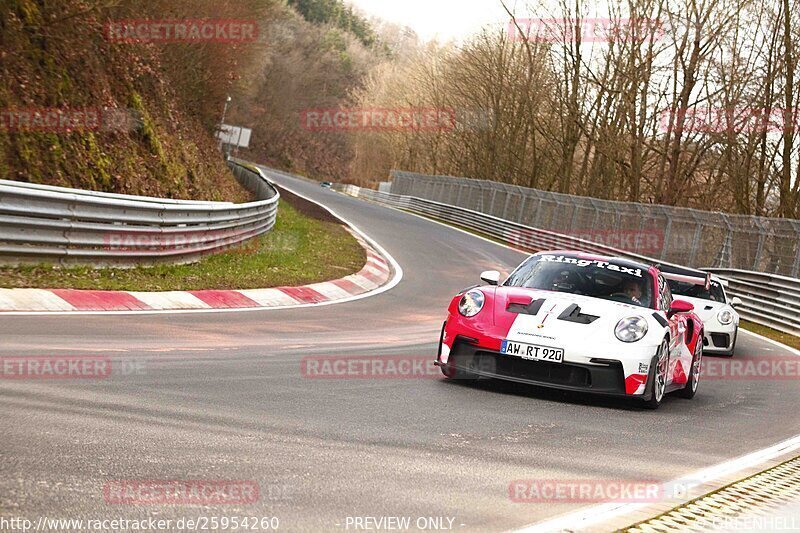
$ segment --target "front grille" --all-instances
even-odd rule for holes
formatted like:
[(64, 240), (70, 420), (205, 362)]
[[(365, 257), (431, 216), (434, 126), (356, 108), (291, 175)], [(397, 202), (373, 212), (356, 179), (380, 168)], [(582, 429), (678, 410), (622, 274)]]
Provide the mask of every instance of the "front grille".
[(713, 345), (718, 348), (727, 348), (729, 344), (730, 340), (730, 336), (728, 334), (718, 333), (712, 333), (711, 336)]
[(505, 377), (537, 383), (605, 393), (625, 393), (624, 371), (621, 362), (611, 362), (606, 365), (594, 365), (571, 363), (557, 363), (542, 361), (532, 361), (479, 348), (461, 338), (457, 338), (452, 350), (450, 358), (454, 365), (463, 369), (481, 372), (501, 378)]
[(496, 374), (511, 376), (541, 382), (579, 387), (591, 387), (592, 383), (591, 375), (587, 369), (567, 364), (542, 361), (531, 361), (512, 356), (503, 356), (490, 352), (479, 351), (475, 354), (482, 359), (490, 357), (495, 359)]

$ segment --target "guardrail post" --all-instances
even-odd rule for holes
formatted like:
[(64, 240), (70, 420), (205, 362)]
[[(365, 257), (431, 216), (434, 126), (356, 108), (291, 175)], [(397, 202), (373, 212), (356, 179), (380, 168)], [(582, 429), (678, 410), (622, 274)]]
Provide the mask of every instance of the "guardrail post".
[(570, 223), (569, 231), (574, 234), (576, 229), (576, 220), (578, 216), (579, 212), (579, 208), (577, 200), (573, 198), (570, 198), (570, 202), (572, 205), (572, 211), (573, 209), (572, 217)]
[(492, 188), (491, 198), (490, 203), (489, 209), (487, 213), (492, 215), (494, 214), (495, 202), (497, 194), (497, 190), (496, 188)]
[(520, 194), (520, 201), (518, 209), (517, 222), (523, 222), (525, 213), (525, 205), (527, 200), (527, 196), (523, 194)]
[(688, 261), (690, 267), (695, 267), (696, 265), (695, 261), (699, 245), (702, 230), (702, 226), (699, 221), (697, 217), (694, 213), (690, 211), (690, 214), (695, 224), (695, 229), (692, 244), (689, 262)]
[(755, 219), (757, 225), (759, 228), (759, 239), (752, 267), (752, 270), (758, 270), (758, 266), (762, 257), (764, 248), (765, 234), (766, 229), (762, 224), (760, 218)]
[(670, 249), (671, 245), (672, 218), (670, 217), (666, 207), (662, 207), (662, 211), (663, 211), (667, 220), (667, 225), (664, 234), (664, 244), (660, 258), (662, 260), (666, 259)]
[(597, 205), (595, 199), (590, 199), (593, 207), (594, 213), (594, 215), (592, 225), (592, 229), (597, 229), (598, 227), (599, 220), (600, 214), (600, 210)]
[(727, 217), (722, 217), (726, 225), (726, 235), (719, 253), (715, 261), (715, 266), (718, 268), (732, 268), (732, 247), (733, 229)]
[(503, 219), (507, 219), (507, 215), (509, 206), (509, 202), (511, 197), (511, 195), (510, 191), (506, 190), (506, 199), (504, 205), (502, 216)]
[(534, 227), (538, 228), (542, 228), (542, 211), (543, 213), (542, 206), (544, 201), (543, 197), (539, 196), (538, 201), (534, 223)]
[(453, 181), (448, 181), (448, 198), (451, 199), (449, 203), (453, 204), (457, 201), (457, 197), (460, 191), (458, 184)]

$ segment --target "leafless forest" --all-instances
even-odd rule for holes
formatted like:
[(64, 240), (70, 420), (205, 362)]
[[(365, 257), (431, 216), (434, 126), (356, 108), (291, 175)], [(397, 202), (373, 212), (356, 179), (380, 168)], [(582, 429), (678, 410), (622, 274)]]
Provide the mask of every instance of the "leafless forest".
[(438, 106), (454, 109), (460, 119), (456, 128), (435, 132), (362, 133), (355, 140), (354, 178), (364, 180), (385, 174), (389, 167), (501, 181), (525, 186), (603, 198), (659, 203), (758, 215), (798, 216), (798, 71), (797, 51), (800, 37), (798, 2), (751, 0), (632, 0), (614, 4), (607, 13), (589, 13), (589, 2), (562, 3), (557, 10), (531, 5), (528, 19), (515, 18), (508, 28), (488, 29), (461, 47), (421, 46), (374, 68), (354, 97), (361, 106)]

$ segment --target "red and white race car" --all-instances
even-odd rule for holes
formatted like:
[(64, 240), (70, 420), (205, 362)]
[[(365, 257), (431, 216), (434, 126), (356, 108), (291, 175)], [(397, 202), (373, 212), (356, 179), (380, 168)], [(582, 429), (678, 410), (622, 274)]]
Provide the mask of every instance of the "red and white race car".
[(687, 398), (695, 397), (701, 375), (703, 344), (703, 323), (687, 301), (673, 299), (668, 283), (658, 267), (615, 258), (568, 251), (539, 252), (529, 257), (501, 285), (499, 271), (484, 272), (480, 278), (487, 284), (465, 290), (452, 300), (442, 332), (436, 363), (448, 379), (494, 378), (548, 387), (640, 399), (648, 408), (658, 408), (666, 394), (674, 391)]

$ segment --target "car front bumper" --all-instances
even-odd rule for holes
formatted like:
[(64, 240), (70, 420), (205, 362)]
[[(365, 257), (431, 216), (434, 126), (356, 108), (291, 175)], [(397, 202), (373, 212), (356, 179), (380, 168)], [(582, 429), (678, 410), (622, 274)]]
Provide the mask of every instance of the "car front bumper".
[(728, 325), (723, 325), (714, 319), (705, 323), (704, 328), (703, 349), (704, 353), (730, 353), (734, 346), (735, 341), (738, 328), (738, 323), (732, 323)]
[[(567, 361), (559, 363), (524, 359), (516, 356), (508, 355), (477, 345), (462, 337), (456, 337), (450, 349), (445, 349), (445, 357), (441, 352), (435, 364), (464, 376), (473, 376), (491, 378), (556, 389), (597, 394), (609, 396), (647, 398), (649, 393), (646, 389), (647, 373), (626, 376), (622, 361), (607, 359), (587, 364)], [(645, 363), (649, 369), (650, 359)]]

